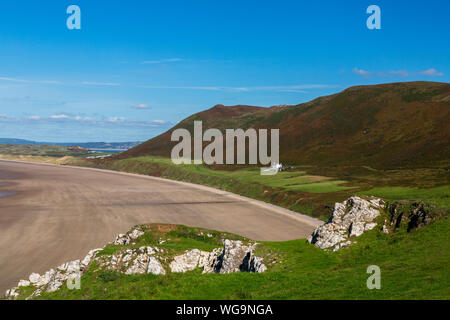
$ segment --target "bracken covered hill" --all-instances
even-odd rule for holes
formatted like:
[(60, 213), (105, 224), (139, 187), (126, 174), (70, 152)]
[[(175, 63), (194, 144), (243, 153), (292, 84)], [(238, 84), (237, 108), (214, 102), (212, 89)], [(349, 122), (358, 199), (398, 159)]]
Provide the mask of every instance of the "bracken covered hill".
[(450, 84), (431, 82), (407, 82), (398, 83), (351, 87), (337, 94), (318, 98), (310, 102), (289, 106), (278, 106), (267, 108), (251, 106), (229, 106), (217, 105), (210, 109), (190, 116), (168, 131), (121, 154), (119, 158), (126, 158), (147, 155), (156, 155), (170, 157), (171, 149), (177, 142), (170, 142), (171, 132), (177, 128), (185, 128), (192, 132), (194, 120), (203, 120), (203, 130), (210, 128), (227, 129), (280, 128), (280, 160), (285, 163), (300, 165), (332, 166), (336, 165), (363, 165), (379, 169), (399, 167), (447, 166), (450, 156)]

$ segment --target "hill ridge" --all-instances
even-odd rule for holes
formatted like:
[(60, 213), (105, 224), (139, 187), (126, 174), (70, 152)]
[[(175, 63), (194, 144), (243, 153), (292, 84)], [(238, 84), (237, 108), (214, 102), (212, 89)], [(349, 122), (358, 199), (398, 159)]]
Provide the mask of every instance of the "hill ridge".
[(171, 132), (177, 128), (185, 128), (192, 131), (194, 120), (203, 120), (203, 129), (212, 128), (224, 129), (273, 128), (280, 128), (280, 158), (282, 162), (299, 165), (316, 165), (321, 166), (344, 165), (365, 165), (381, 169), (403, 166), (421, 167), (426, 166), (440, 166), (447, 163), (450, 156), (450, 129), (447, 123), (450, 118), (450, 83), (416, 81), (354, 86), (337, 93), (317, 98), (297, 105), (264, 107), (242, 105), (230, 106), (217, 105), (204, 111), (191, 115), (166, 132), (135, 147), (118, 156), (120, 159), (148, 155), (170, 157), (170, 151), (176, 143), (170, 141)]

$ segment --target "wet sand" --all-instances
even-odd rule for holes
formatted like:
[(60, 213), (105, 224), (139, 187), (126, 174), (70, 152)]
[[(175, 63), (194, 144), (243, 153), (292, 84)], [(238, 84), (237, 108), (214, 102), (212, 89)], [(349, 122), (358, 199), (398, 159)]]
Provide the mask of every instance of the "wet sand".
[(302, 238), (310, 234), (320, 221), (273, 206), (211, 188), (157, 178), (92, 169), (0, 160), (0, 193), (15, 192), (15, 194), (0, 197), (0, 296), (8, 288), (15, 286), (20, 279), (27, 278), (31, 272), (41, 273), (64, 262), (84, 257), (90, 249), (101, 247), (114, 238), (116, 234), (125, 232), (135, 225), (143, 223), (170, 223), (201, 227), (235, 233), (257, 240), (279, 241)]

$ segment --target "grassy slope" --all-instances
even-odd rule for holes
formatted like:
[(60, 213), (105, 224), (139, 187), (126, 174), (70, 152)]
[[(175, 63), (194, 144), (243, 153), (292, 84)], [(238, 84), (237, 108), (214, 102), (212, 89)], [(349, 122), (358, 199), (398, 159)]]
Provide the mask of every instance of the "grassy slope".
[[(353, 246), (334, 253), (324, 251), (306, 243), (304, 239), (285, 242), (265, 242), (259, 248), (257, 254), (264, 257), (269, 267), (268, 272), (261, 274), (240, 273), (223, 275), (219, 274), (202, 275), (200, 269), (182, 274), (173, 274), (169, 272), (166, 276), (144, 275), (125, 275), (113, 272), (94, 272), (92, 267), (81, 279), (81, 290), (69, 290), (65, 287), (57, 292), (43, 295), (40, 299), (447, 299), (450, 295), (450, 277), (447, 266), (450, 261), (450, 244), (448, 240), (450, 229), (450, 222), (448, 218), (409, 233), (402, 229), (394, 234), (384, 234), (377, 228), (361, 236)], [(171, 240), (161, 246), (179, 252), (191, 248), (200, 248), (209, 250), (219, 245), (220, 233), (213, 232), (214, 238), (198, 237), (198, 229), (181, 227), (164, 235)], [(374, 264), (381, 268), (381, 290), (367, 290), (366, 281), (369, 276), (366, 272), (367, 267)], [(155, 244), (155, 237), (147, 234), (138, 245)], [(114, 248), (107, 248), (109, 254)], [(273, 259), (276, 263), (270, 264)]]
[(360, 194), (365, 195), (371, 195), (387, 199), (394, 200), (421, 200), (433, 204), (439, 208), (450, 208), (450, 185), (438, 187), (435, 188), (423, 189), (407, 187), (376, 187), (368, 191), (360, 192)]

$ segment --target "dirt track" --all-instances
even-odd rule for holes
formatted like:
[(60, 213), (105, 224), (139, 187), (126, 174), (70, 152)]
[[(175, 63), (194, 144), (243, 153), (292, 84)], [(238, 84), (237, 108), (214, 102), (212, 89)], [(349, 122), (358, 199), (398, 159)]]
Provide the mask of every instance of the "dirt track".
[(64, 262), (84, 257), (90, 249), (100, 247), (112, 240), (116, 234), (125, 232), (135, 224), (155, 222), (181, 224), (231, 232), (257, 240), (281, 241), (306, 237), (321, 222), (289, 211), (215, 189), (157, 178), (91, 169), (16, 162), (0, 160), (0, 193), (16, 192), (0, 198), (0, 297), (7, 288), (15, 286), (20, 279), (25, 278), (32, 272), (41, 273)]

